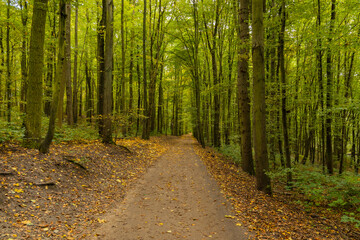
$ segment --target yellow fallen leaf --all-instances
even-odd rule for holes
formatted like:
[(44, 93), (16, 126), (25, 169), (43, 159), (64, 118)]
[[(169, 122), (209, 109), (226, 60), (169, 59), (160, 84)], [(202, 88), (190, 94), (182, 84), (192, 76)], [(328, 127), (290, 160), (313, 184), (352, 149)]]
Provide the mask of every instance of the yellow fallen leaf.
[(235, 217), (236, 216), (229, 215), (225, 215), (226, 218), (229, 218), (234, 219)]
[(33, 225), (31, 221), (30, 220), (26, 220), (21, 222), (22, 224), (30, 226)]
[(106, 221), (107, 220), (101, 219), (98, 218), (97, 221), (100, 223), (105, 223)]

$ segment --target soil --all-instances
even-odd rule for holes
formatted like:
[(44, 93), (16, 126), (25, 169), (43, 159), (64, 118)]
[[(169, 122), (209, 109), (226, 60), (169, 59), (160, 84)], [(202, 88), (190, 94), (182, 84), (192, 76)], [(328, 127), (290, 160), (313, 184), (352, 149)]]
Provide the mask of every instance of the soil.
[(81, 238), (88, 239), (85, 230), (94, 228), (103, 214), (117, 203), (123, 199), (131, 184), (141, 177), (166, 149), (166, 141), (160, 138), (152, 138), (149, 142), (136, 138), (119, 140), (116, 145), (105, 145), (98, 141), (80, 142), (65, 142), (52, 145), (49, 154), (39, 154), (38, 150), (26, 149), (15, 143), (3, 143), (0, 147), (0, 239), (77, 239)]
[(241, 239), (249, 239), (249, 234), (245, 228), (237, 225), (231, 214), (231, 206), (224, 198), (217, 183), (209, 174), (204, 164), (194, 150), (195, 141), (189, 135), (180, 138), (172, 137), (167, 138), (170, 149), (160, 157), (156, 164), (152, 167), (147, 172), (128, 193), (123, 201), (101, 219), (102, 225), (91, 234), (92, 239), (124, 239), (128, 240), (167, 239), (220, 239), (224, 240)]

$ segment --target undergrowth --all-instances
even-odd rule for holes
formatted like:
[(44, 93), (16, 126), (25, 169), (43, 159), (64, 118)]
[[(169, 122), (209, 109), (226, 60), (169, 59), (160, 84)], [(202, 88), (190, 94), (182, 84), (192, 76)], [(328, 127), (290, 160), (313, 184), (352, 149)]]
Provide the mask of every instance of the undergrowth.
[(235, 144), (230, 144), (232, 145), (224, 145), (219, 148), (219, 152), (228, 157), (231, 158), (232, 161), (238, 165), (241, 163), (241, 155), (240, 146)]
[[(99, 139), (99, 135), (95, 127), (85, 122), (84, 123), (80, 123), (75, 127), (68, 126), (65, 122), (61, 128), (56, 127), (54, 138), (54, 142), (59, 143), (59, 142), (74, 141), (81, 141), (94, 140)], [(10, 123), (0, 118), (0, 144), (6, 142), (22, 142), (24, 135), (24, 128), (22, 120), (22, 117), (14, 117)], [(49, 119), (44, 117), (42, 121), (42, 136), (45, 137), (48, 127)]]
[(292, 171), (294, 180), (292, 184), (293, 190), (302, 196), (302, 199), (297, 202), (305, 206), (310, 204), (316, 206), (322, 206), (331, 209), (341, 210), (342, 214), (342, 222), (352, 222), (356, 227), (360, 228), (360, 177), (352, 173), (347, 173), (340, 175), (335, 175), (331, 176), (323, 174), (321, 169), (310, 166), (305, 166), (299, 165), (291, 169), (283, 169), (267, 173), (275, 181), (286, 183), (286, 176), (287, 172)]

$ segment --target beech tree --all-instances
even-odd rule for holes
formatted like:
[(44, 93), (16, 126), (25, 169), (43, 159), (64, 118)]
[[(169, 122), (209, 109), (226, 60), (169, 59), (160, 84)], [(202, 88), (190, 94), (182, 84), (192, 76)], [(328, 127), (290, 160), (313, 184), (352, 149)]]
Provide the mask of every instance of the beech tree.
[(252, 36), (252, 45), (253, 77), (253, 115), (254, 131), (253, 135), (254, 139), (255, 161), (256, 167), (256, 177), (257, 189), (271, 195), (271, 186), (270, 179), (266, 172), (269, 168), (267, 149), (266, 122), (265, 87), (265, 77), (264, 54), (264, 38), (263, 15), (263, 0), (252, 0), (252, 27), (253, 31)]
[(34, 3), (32, 24), (31, 31), (30, 48), (28, 81), (27, 86), (32, 86), (27, 88), (27, 96), (26, 115), (25, 124), (26, 128), (24, 138), (24, 145), (28, 147), (35, 148), (39, 145), (41, 138), (42, 98), (43, 87), (42, 83), (44, 59), (45, 25), (46, 22), (47, 8), (48, 0), (36, 0)]

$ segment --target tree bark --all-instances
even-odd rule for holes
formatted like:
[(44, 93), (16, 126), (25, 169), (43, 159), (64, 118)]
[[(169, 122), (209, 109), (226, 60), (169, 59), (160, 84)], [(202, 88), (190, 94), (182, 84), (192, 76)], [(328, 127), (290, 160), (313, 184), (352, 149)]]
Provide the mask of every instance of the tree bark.
[(78, 16), (79, 4), (78, 0), (76, 0), (75, 5), (75, 32), (74, 36), (75, 40), (74, 59), (73, 81), (73, 120), (74, 124), (77, 124), (78, 118), (78, 71)]
[(32, 25), (31, 31), (29, 65), (29, 74), (28, 83), (30, 87), (27, 88), (26, 98), (27, 100), (25, 124), (24, 146), (31, 148), (36, 148), (39, 146), (41, 139), (42, 98), (43, 87), (42, 83), (44, 59), (44, 51), (45, 31), (47, 8), (48, 0), (36, 0), (34, 3)]
[(201, 105), (200, 86), (199, 65), (198, 53), (199, 41), (199, 32), (198, 11), (197, 7), (198, 3), (197, 0), (193, 0), (193, 8), (194, 30), (195, 39), (194, 44), (194, 72), (193, 77), (195, 89), (195, 104), (196, 110), (195, 123), (196, 121), (195, 127), (196, 135), (197, 139), (204, 149), (205, 145), (205, 144), (203, 136), (201, 120)]
[(331, 14), (329, 32), (328, 42), (327, 55), (327, 81), (326, 110), (327, 108), (326, 115), (326, 158), (327, 168), (328, 174), (332, 175), (334, 171), (333, 166), (332, 135), (332, 115), (331, 111), (332, 107), (332, 91), (333, 81), (332, 58), (332, 37), (335, 19), (335, 10), (336, 0), (332, 0), (331, 9)]
[(103, 112), (104, 122), (103, 127), (102, 141), (105, 143), (113, 143), (112, 136), (112, 83), (113, 53), (113, 0), (106, 0), (106, 5), (102, 7), (106, 8), (106, 27), (105, 50), (105, 59), (104, 57), (105, 64), (104, 95)]
[(63, 68), (64, 70), (65, 48), (65, 24), (67, 16), (66, 11), (66, 3), (70, 0), (60, 0), (59, 5), (59, 13), (60, 17), (59, 22), (59, 28), (58, 49), (57, 64), (55, 76), (55, 85), (52, 104), (51, 105), (51, 112), (49, 121), (48, 130), (45, 138), (38, 149), (42, 153), (48, 153), (50, 145), (54, 136), (55, 128), (55, 123), (59, 105), (60, 99), (64, 92), (65, 85), (64, 76), (63, 78), (64, 73)]
[(104, 113), (103, 112), (104, 106), (103, 108), (104, 102), (104, 92), (105, 70), (105, 66), (104, 62), (105, 52), (105, 35), (106, 27), (105, 29), (106, 15), (106, 8), (103, 6), (106, 6), (106, 0), (102, 0), (102, 14), (101, 18), (98, 23), (97, 47), (97, 54), (98, 72), (97, 70), (98, 76), (98, 107), (97, 105), (98, 121), (99, 135), (102, 136), (103, 132), (103, 128), (104, 123), (103, 118)]
[(25, 104), (26, 100), (27, 84), (27, 32), (28, 12), (28, 6), (27, 1), (20, 0), (21, 14), (21, 18), (23, 27), (22, 31), (23, 37), (22, 41), (21, 54), (21, 73), (22, 77), (21, 92), (20, 112), (25, 112), (26, 110)]
[(6, 111), (7, 120), (10, 124), (11, 120), (12, 105), (11, 88), (11, 77), (10, 58), (10, 13), (11, 1), (9, 0), (7, 2), (7, 15), (6, 34), (6, 70), (7, 74), (6, 83), (6, 95), (5, 93), (7, 104), (7, 113)]
[[(280, 58), (279, 62), (282, 92), (281, 110), (282, 114), (282, 122), (283, 130), (284, 144), (286, 164), (286, 168), (289, 170), (291, 169), (290, 145), (289, 143), (287, 115), (286, 102), (287, 98), (286, 93), (286, 88), (287, 88), (285, 68), (284, 40), (286, 21), (285, 0), (282, 1), (279, 14), (281, 19), (281, 28), (279, 34), (279, 45), (278, 49)], [(287, 185), (291, 187), (292, 181), (292, 171), (287, 171)]]
[(249, 29), (249, 0), (240, 0), (240, 7), (239, 11), (240, 17), (240, 25), (238, 29), (239, 33), (240, 41), (239, 55), (238, 66), (238, 89), (239, 107), (241, 112), (240, 117), (241, 131), (240, 129), (241, 145), (242, 169), (250, 175), (254, 175), (254, 168), (252, 152), (251, 128), (250, 111), (250, 104), (249, 91), (250, 87), (249, 78), (248, 66), (249, 56), (249, 46), (250, 42)]
[(269, 176), (266, 175), (266, 171), (268, 171), (269, 167), (267, 152), (266, 123), (265, 87), (264, 51), (264, 38), (263, 15), (263, 0), (252, 0), (252, 28), (253, 32), (252, 44), (253, 74), (253, 101), (254, 105), (253, 110), (254, 132), (253, 136), (254, 138), (255, 159), (256, 167), (256, 177), (257, 189), (271, 195), (271, 184)]
[(147, 4), (147, 0), (144, 0), (143, 22), (143, 43), (142, 47), (143, 51), (142, 50), (143, 58), (143, 107), (145, 111), (144, 113), (145, 117), (143, 121), (143, 125), (142, 138), (145, 139), (149, 139), (150, 137), (150, 132), (148, 129), (149, 116), (148, 101), (147, 97), (148, 99), (147, 78), (147, 73), (146, 52), (146, 35), (147, 37), (146, 24)]
[(66, 6), (67, 15), (66, 22), (66, 35), (65, 39), (66, 43), (65, 52), (65, 73), (64, 77), (66, 82), (66, 110), (67, 124), (72, 127), (74, 123), (73, 118), (73, 98), (72, 91), (71, 70), (71, 3), (69, 2)]

